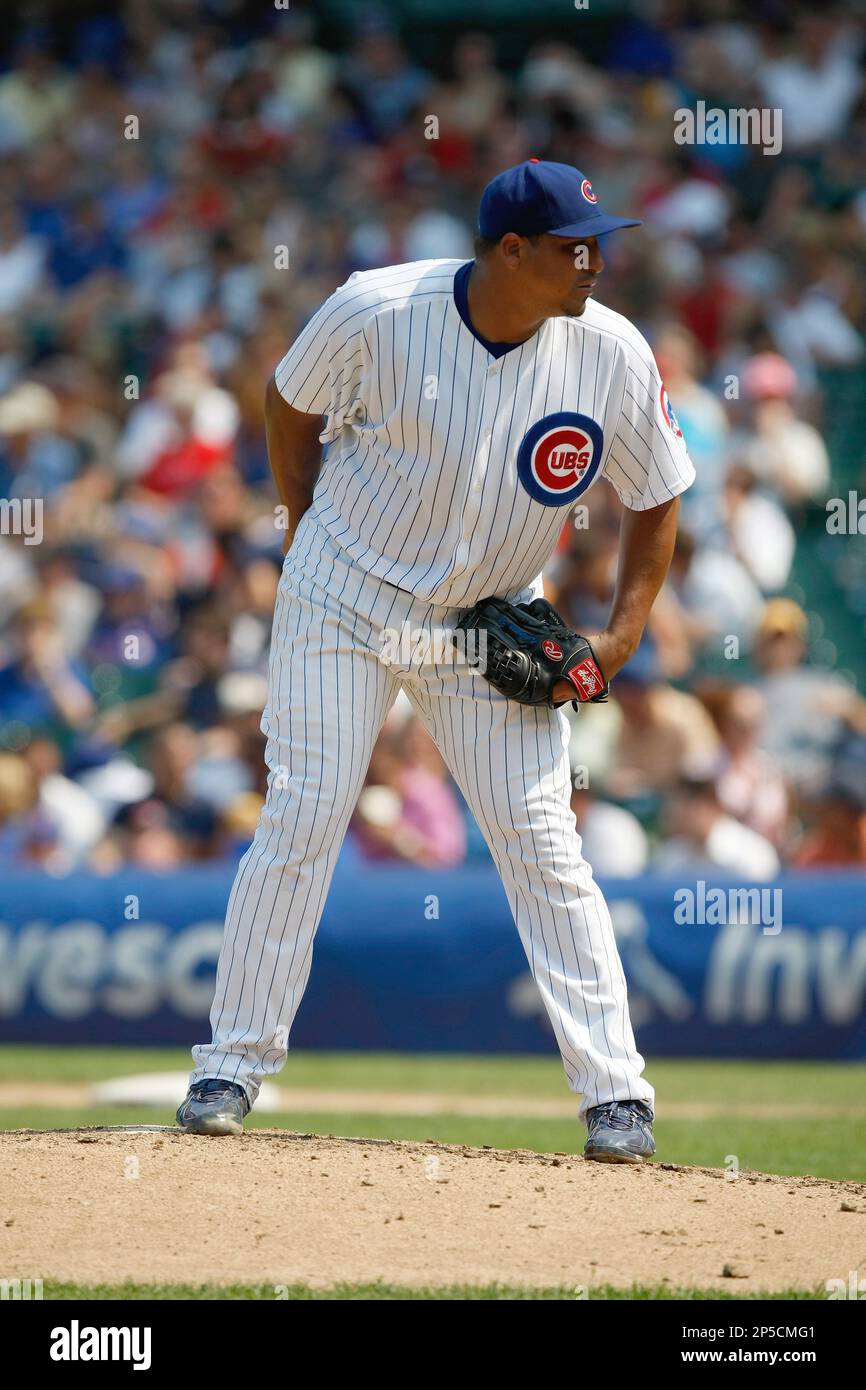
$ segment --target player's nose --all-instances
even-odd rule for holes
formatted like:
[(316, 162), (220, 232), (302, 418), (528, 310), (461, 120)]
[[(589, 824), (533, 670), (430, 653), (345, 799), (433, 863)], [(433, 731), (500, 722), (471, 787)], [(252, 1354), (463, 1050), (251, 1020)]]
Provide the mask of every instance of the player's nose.
[(587, 244), (589, 253), (588, 262), (588, 268), (592, 273), (596, 275), (601, 273), (605, 266), (605, 262), (597, 238), (589, 238)]

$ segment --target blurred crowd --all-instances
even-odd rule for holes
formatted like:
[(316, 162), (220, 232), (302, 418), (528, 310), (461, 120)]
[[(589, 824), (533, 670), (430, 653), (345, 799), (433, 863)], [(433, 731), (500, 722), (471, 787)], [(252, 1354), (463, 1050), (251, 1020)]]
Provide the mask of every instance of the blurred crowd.
[[(338, 45), (324, 46), (313, 10), (128, 0), (57, 35), (48, 26), (21, 30), (0, 74), (0, 765), (0, 866), (107, 872), (127, 864), (155, 870), (234, 859), (250, 840), (265, 789), (261, 733), (271, 618), (283, 547), (263, 438), (263, 384), (308, 316), (353, 270), (415, 259), (472, 256), (477, 197), (490, 176), (532, 154), (585, 169), (611, 209), (643, 218), (644, 228), (611, 241), (598, 296), (651, 338), (699, 478), (685, 498), (674, 566), (639, 653), (615, 682), (612, 702), (572, 717), (573, 806), (587, 856), (602, 875), (712, 867), (767, 880), (784, 867), (866, 865), (866, 706), (843, 660), (823, 663), (806, 597), (793, 580), (801, 521), (832, 493), (821, 375), (829, 367), (864, 383), (866, 192), (864, 30), (847, 7), (715, 2), (701, 21), (677, 2), (628, 10), (591, 63), (582, 51), (580, 10), (571, 36), (530, 43), (515, 70), (499, 60), (496, 34), (454, 32), (436, 55), (419, 52), (388, 11), (358, 3)], [(436, 751), (402, 699), (387, 720), (349, 833), (353, 851), (369, 859), (451, 867), (487, 851)], [(615, 577), (619, 502), (601, 484), (566, 530), (546, 578), (548, 594), (577, 628), (603, 625)], [(674, 112), (701, 99), (720, 108), (766, 106), (783, 111), (782, 154), (742, 144), (677, 145)], [(16, 499), (43, 502), (29, 536), (14, 525)]]

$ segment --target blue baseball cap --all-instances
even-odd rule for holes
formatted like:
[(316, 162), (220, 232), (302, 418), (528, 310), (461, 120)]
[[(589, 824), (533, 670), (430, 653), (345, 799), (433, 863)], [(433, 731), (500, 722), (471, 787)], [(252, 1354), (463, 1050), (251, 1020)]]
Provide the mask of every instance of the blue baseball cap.
[(532, 158), (497, 175), (484, 189), (479, 210), (479, 233), (485, 239), (497, 241), (508, 232), (526, 236), (546, 233), (554, 235), (585, 238), (599, 236), (620, 228), (641, 225), (638, 220), (621, 218), (602, 212), (590, 181), (573, 166)]

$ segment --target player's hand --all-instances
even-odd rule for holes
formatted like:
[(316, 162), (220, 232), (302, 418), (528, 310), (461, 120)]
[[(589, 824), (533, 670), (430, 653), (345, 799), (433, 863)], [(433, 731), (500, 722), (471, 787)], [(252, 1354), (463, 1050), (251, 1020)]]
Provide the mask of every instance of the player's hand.
[[(591, 644), (597, 657), (599, 666), (606, 681), (610, 681), (622, 667), (633, 653), (634, 646), (616, 634), (605, 631), (596, 635), (587, 635), (587, 639)], [(574, 688), (569, 681), (562, 679), (557, 682), (554, 688), (554, 700), (563, 702), (572, 701), (575, 696)]]

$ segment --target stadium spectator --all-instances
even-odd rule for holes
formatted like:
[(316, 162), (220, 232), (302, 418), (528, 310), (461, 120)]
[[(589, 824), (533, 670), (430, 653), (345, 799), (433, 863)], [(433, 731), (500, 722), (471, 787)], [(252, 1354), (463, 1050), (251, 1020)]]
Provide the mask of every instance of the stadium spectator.
[(776, 353), (760, 353), (748, 360), (743, 367), (743, 389), (746, 399), (753, 404), (748, 431), (745, 431), (740, 456), (759, 482), (773, 490), (786, 506), (795, 506), (803, 501), (823, 498), (830, 480), (829, 456), (821, 435), (810, 423), (797, 417), (793, 403), (797, 387), (796, 375), (788, 362)]
[[(841, 136), (863, 88), (863, 76), (857, 62), (858, 51), (862, 46), (862, 35), (856, 37), (852, 16), (808, 10), (796, 14), (792, 31), (782, 50), (767, 57), (759, 66), (758, 79), (763, 99), (768, 105), (782, 109), (786, 141), (792, 150), (814, 152), (823, 144)], [(803, 99), (803, 92), (808, 92), (808, 100)]]
[(0, 402), (0, 492), (7, 498), (34, 498), (56, 500), (65, 485), (75, 477), (80, 460), (74, 445), (59, 432), (59, 409), (57, 400), (46, 387), (35, 381), (23, 381), (12, 388)]
[(733, 635), (749, 649), (763, 609), (762, 595), (754, 579), (736, 555), (719, 545), (700, 545), (694, 535), (685, 528), (680, 528), (668, 580), (664, 591), (665, 601), (672, 605), (671, 625), (684, 634), (696, 659), (704, 653), (721, 651), (724, 640)]
[(61, 753), (57, 744), (49, 738), (35, 737), (24, 750), (22, 756), (33, 776), (37, 788), (38, 810), (43, 823), (51, 827), (55, 848), (49, 861), (52, 873), (59, 874), (81, 866), (89, 853), (100, 842), (106, 827), (105, 818), (96, 800), (71, 778), (63, 775)]
[(73, 105), (75, 94), (75, 80), (54, 62), (42, 36), (34, 33), (22, 43), (15, 54), (14, 67), (0, 79), (0, 147), (7, 152), (32, 149), (40, 143), (51, 139), (58, 134)]
[(762, 748), (782, 768), (799, 791), (816, 790), (831, 773), (834, 752), (848, 728), (866, 733), (866, 702), (844, 678), (831, 671), (806, 664), (808, 620), (805, 613), (792, 600), (781, 598), (770, 600), (761, 619), (753, 658), (759, 674), (758, 688), (764, 698), (765, 714), (760, 739)]
[(716, 775), (708, 769), (705, 773), (692, 771), (679, 782), (666, 807), (666, 829), (669, 836), (656, 848), (651, 867), (658, 873), (698, 875), (720, 871), (737, 874), (748, 880), (766, 881), (775, 878), (781, 866), (779, 857), (769, 841), (725, 812), (720, 804), (716, 784)]
[(634, 877), (645, 871), (649, 857), (649, 844), (647, 835), (636, 816), (626, 809), (598, 797), (588, 788), (574, 788), (571, 799), (571, 807), (576, 819), (577, 830), (582, 842), (582, 855), (593, 867), (593, 871), (603, 877)]
[(862, 796), (843, 786), (831, 784), (811, 808), (813, 824), (805, 836), (794, 857), (794, 866), (802, 868), (845, 868), (866, 866), (866, 802)]
[(38, 291), (43, 281), (45, 258), (45, 248), (38, 238), (28, 235), (18, 211), (14, 206), (7, 205), (0, 208), (0, 314), (17, 313)]
[(650, 643), (645, 638), (638, 651), (617, 676), (614, 688), (614, 697), (622, 715), (612, 760), (606, 779), (607, 792), (618, 800), (646, 797), (654, 799), (677, 784), (689, 763), (715, 755), (720, 742), (710, 718), (698, 699), (690, 693), (678, 690), (660, 679), (656, 657)]
[(43, 863), (54, 848), (55, 831), (50, 819), (39, 804), (37, 778), (24, 758), (8, 752), (0, 752), (0, 864), (7, 868), (24, 868)]
[(429, 82), (427, 74), (409, 60), (398, 37), (385, 20), (371, 15), (358, 22), (354, 44), (342, 66), (342, 80), (347, 90), (357, 99), (376, 138), (385, 139), (398, 131), (415, 109)]
[(81, 729), (90, 722), (95, 708), (87, 673), (82, 664), (68, 659), (50, 601), (37, 595), (20, 609), (16, 616), (9, 660), (0, 667), (0, 708), (7, 723), (19, 726), (24, 733)]
[(168, 725), (153, 735), (146, 761), (153, 777), (153, 785), (148, 794), (140, 800), (126, 803), (115, 817), (115, 825), (133, 834), (146, 826), (151, 827), (155, 825), (172, 832), (186, 848), (185, 852), (195, 858), (209, 857), (213, 852), (218, 819), (213, 807), (190, 787), (191, 774), (199, 751), (199, 742), (195, 731), (187, 725), (178, 723)]
[(684, 524), (704, 536), (713, 529), (714, 519), (721, 515), (729, 423), (718, 395), (701, 384), (701, 357), (698, 343), (689, 331), (676, 324), (666, 324), (656, 336), (654, 346), (659, 367), (671, 400), (676, 402), (676, 417), (686, 439), (696, 472), (695, 484), (684, 494), (681, 506)]
[(776, 593), (784, 587), (789, 577), (796, 544), (793, 527), (780, 506), (770, 497), (760, 492), (755, 475), (749, 468), (739, 464), (729, 468), (724, 485), (724, 514), (730, 552), (737, 558), (764, 594)]
[(716, 788), (719, 804), (724, 811), (765, 838), (779, 851), (783, 849), (790, 813), (790, 798), (783, 771), (759, 746), (759, 739), (766, 717), (764, 700), (754, 686), (704, 682), (698, 686), (696, 692), (713, 719), (721, 740), (721, 754), (716, 775)]
[(429, 867), (453, 867), (462, 862), (466, 851), (466, 836), (458, 801), (448, 785), (447, 774), (438, 751), (414, 716), (410, 716), (400, 730), (383, 733), (377, 744), (353, 820), (353, 832), (366, 857), (376, 860), (400, 859)]

